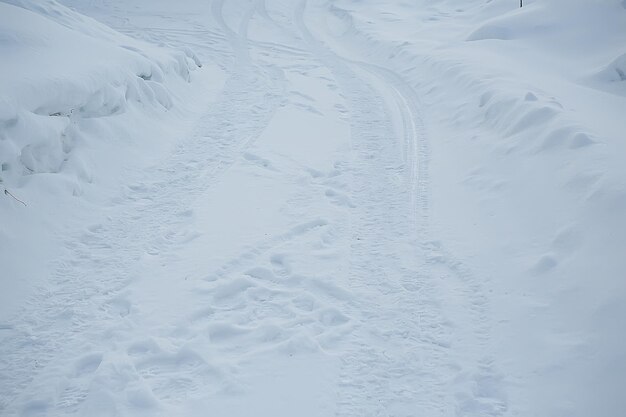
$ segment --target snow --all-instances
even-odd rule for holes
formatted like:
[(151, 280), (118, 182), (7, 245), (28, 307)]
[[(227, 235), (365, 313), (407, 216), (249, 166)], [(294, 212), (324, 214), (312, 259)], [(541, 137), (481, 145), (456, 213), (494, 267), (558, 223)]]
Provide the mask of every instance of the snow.
[(144, 1), (4, 0), (0, 2), (0, 152), (2, 186), (0, 240), (0, 414), (10, 416), (62, 415), (373, 416), (618, 416), (626, 406), (621, 390), (626, 384), (625, 294), (626, 202), (626, 118), (626, 4), (620, 0), (527, 0), (521, 10), (516, 0), (359, 1), (281, 0)]
[[(197, 64), (180, 51), (167, 51), (122, 35), (95, 21), (72, 11), (52, 1), (42, 2), (19, 1), (1, 3), (0, 45), (3, 61), (0, 72), (0, 154), (2, 187), (28, 204), (26, 209), (18, 202), (3, 198), (0, 207), (3, 218), (10, 220), (3, 223), (0, 256), (6, 274), (3, 283), (10, 288), (0, 294), (1, 309), (4, 315), (40, 276), (47, 274), (46, 253), (54, 254), (54, 248), (42, 249), (39, 245), (55, 245), (46, 238), (65, 228), (67, 220), (86, 211), (85, 204), (98, 206), (110, 196), (111, 187), (118, 188), (123, 170), (132, 164), (140, 168), (160, 153), (145, 154), (147, 145), (163, 152), (171, 143), (153, 140), (163, 128), (175, 130), (169, 112), (177, 99), (169, 89), (180, 91), (189, 90), (190, 72), (196, 70)], [(163, 125), (157, 120), (164, 117)]]

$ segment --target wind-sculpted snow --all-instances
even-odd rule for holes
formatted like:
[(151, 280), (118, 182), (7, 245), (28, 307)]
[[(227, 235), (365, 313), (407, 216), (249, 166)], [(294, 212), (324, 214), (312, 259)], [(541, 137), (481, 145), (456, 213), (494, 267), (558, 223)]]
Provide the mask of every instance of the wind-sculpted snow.
[(604, 68), (592, 75), (590, 78), (591, 83), (599, 88), (611, 93), (626, 96), (626, 53), (619, 56)]
[(44, 3), (21, 1), (18, 6), (2, 3), (1, 47), (4, 58), (0, 88), (2, 99), (2, 134), (6, 137), (1, 158), (4, 168), (2, 178), (7, 187), (15, 187), (23, 175), (33, 173), (55, 173), (76, 164), (81, 165), (79, 158), (72, 154), (77, 142), (90, 133), (85, 127), (85, 119), (110, 117), (126, 113), (129, 106), (141, 105), (153, 112), (168, 110), (173, 104), (165, 85), (166, 77), (176, 76), (188, 81), (191, 66), (184, 55), (159, 51), (153, 59), (148, 58), (150, 52), (157, 49), (150, 46), (144, 53), (136, 41), (122, 36), (53, 2)]

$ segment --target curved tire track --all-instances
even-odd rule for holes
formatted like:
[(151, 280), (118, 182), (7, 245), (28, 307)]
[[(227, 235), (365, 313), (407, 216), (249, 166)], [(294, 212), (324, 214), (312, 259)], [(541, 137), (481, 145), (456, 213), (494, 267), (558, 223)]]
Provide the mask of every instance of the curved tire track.
[[(379, 77), (396, 94), (406, 127), (404, 140), (393, 144), (391, 116), (382, 95), (364, 78), (351, 68), (355, 64), (336, 54), (315, 38), (303, 21), (307, 2), (302, 0), (296, 10), (294, 19), (303, 38), (313, 52), (333, 73), (349, 104), (352, 126), (354, 199), (356, 208), (353, 224), (351, 285), (361, 299), (360, 326), (354, 331), (351, 346), (345, 356), (338, 402), (338, 415), (389, 416), (429, 415), (448, 411), (452, 401), (446, 387), (450, 363), (448, 351), (449, 330), (445, 325), (445, 318), (436, 304), (425, 301), (436, 297), (428, 276), (418, 273), (416, 264), (417, 250), (413, 243), (417, 237), (414, 233), (426, 230), (427, 216), (427, 145), (418, 121), (416, 103), (402, 95), (399, 81), (387, 75), (386, 70), (365, 65), (365, 69)], [(399, 162), (394, 147), (407, 149), (407, 181), (398, 184), (392, 180)], [(420, 227), (416, 218), (418, 209), (421, 214)]]

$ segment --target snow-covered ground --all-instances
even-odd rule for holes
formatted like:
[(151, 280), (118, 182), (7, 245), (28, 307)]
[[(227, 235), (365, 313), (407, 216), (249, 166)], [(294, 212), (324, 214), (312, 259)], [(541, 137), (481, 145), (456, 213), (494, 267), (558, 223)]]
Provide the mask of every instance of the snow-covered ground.
[[(207, 78), (220, 73), (215, 70), (196, 75), (199, 62), (189, 50), (170, 51), (124, 36), (97, 22), (51, 1), (16, 1), (0, 2), (0, 132), (0, 184), (3, 194), (0, 200), (0, 213), (4, 220), (0, 229), (0, 261), (3, 267), (0, 313), (6, 315), (35, 284), (45, 284), (52, 272), (48, 262), (58, 258), (58, 238), (77, 226), (84, 226), (88, 216), (101, 209), (105, 201), (117, 194), (129, 170), (141, 169), (169, 150), (175, 141), (163, 139), (176, 133), (184, 126), (177, 121), (193, 121), (192, 117), (181, 115), (196, 112), (209, 101), (198, 94), (188, 94), (198, 87), (219, 89), (219, 83)], [(23, 204), (13, 199), (10, 194), (21, 200)], [(78, 224), (69, 225), (80, 218)], [(184, 98), (188, 103), (178, 103)]]
[(177, 2), (162, 0), (0, 0), (0, 216), (0, 415), (169, 416), (523, 416), (614, 417), (626, 410), (626, 282), (626, 7), (624, 0), (527, 0), (520, 10), (518, 0), (188, 0)]

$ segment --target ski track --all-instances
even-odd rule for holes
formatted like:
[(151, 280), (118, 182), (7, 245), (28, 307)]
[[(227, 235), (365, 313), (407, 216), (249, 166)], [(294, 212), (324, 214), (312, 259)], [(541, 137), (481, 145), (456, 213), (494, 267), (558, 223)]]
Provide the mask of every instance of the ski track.
[[(165, 163), (146, 173), (142, 182), (130, 184), (109, 209), (107, 219), (66, 242), (67, 256), (56, 263), (53, 286), (34, 295), (15, 324), (0, 329), (0, 411), (2, 415), (73, 415), (92, 412), (88, 398), (97, 389), (126, 396), (128, 405), (102, 405), (108, 397), (95, 398), (102, 415), (113, 415), (126, 408), (175, 407), (192, 398), (236, 391), (247, 361), (271, 351), (289, 355), (316, 351), (340, 359), (341, 369), (336, 390), (336, 416), (500, 416), (506, 411), (506, 399), (499, 386), (499, 377), (488, 354), (489, 335), (488, 304), (481, 279), (432, 236), (429, 226), (428, 141), (416, 92), (391, 68), (342, 56), (317, 37), (307, 23), (318, 9), (301, 0), (293, 7), (291, 27), (272, 18), (272, 9), (262, 0), (248, 3), (235, 32), (223, 16), (227, 2), (220, 0), (211, 3), (211, 14), (219, 30), (189, 21), (189, 30), (132, 26), (125, 20), (120, 25), (124, 32), (152, 41), (195, 47), (205, 56), (216, 57), (229, 75), (216, 101)], [(175, 251), (196, 239), (190, 207), (240, 159), (268, 170), (272, 162), (259, 159), (249, 150), (280, 108), (295, 97), (305, 102), (311, 98), (288, 88), (288, 74), (306, 75), (316, 68), (328, 69), (348, 108), (343, 113), (351, 128), (351, 154), (331, 174), (309, 171), (312, 192), (321, 192), (350, 217), (345, 224), (315, 215), (298, 220), (291, 229), (249, 245), (248, 249), (198, 280), (189, 301), (194, 312), (174, 327), (147, 329), (126, 289), (144, 273), (135, 265), (147, 255), (173, 259)], [(342, 233), (349, 245), (348, 276), (344, 279), (324, 277), (293, 268), (290, 261), (297, 248), (322, 262)], [(280, 31), (290, 43), (249, 40), (250, 22), (256, 17)], [(448, 292), (455, 294), (462, 309), (449, 309)], [(402, 119), (400, 136), (394, 135), (393, 116)], [(350, 186), (332, 188), (338, 177)], [(219, 356), (219, 365), (209, 358)]]

